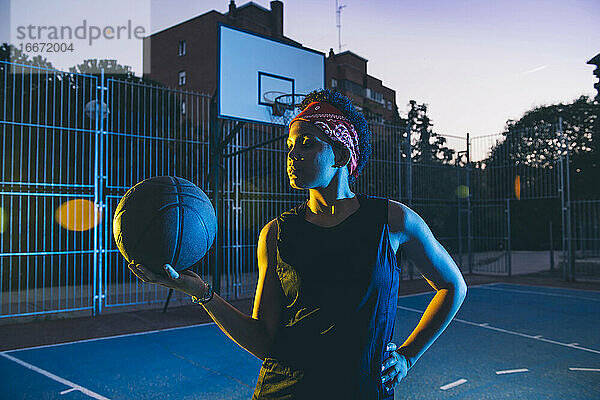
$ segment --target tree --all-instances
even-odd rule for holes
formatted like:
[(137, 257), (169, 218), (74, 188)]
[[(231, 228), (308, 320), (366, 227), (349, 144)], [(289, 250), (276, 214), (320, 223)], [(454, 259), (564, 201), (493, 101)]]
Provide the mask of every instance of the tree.
[[(411, 196), (414, 201), (421, 199), (447, 201), (455, 201), (458, 183), (457, 164), (452, 162), (455, 151), (445, 146), (446, 138), (433, 131), (433, 123), (427, 115), (427, 105), (411, 100), (408, 115), (408, 126), (410, 130), (411, 146), (411, 154), (409, 159), (412, 164), (411, 172), (412, 188)], [(426, 210), (418, 210), (424, 212)]]
[[(599, 140), (598, 119), (600, 105), (584, 95), (572, 102), (537, 107), (527, 111), (519, 120), (508, 120), (504, 131), (486, 159), (476, 163), (473, 172), (471, 190), (477, 199), (490, 200), (515, 199), (515, 179), (519, 176), (520, 200), (510, 202), (512, 249), (548, 249), (548, 237), (549, 221), (553, 221), (554, 238), (560, 240), (561, 212), (559, 162), (569, 153), (569, 162), (571, 199), (600, 199), (600, 189), (597, 184), (600, 180)], [(505, 215), (498, 215), (492, 226), (502, 226)], [(559, 117), (562, 121), (562, 126), (558, 125)], [(555, 248), (561, 244), (555, 241)]]
[(5, 42), (0, 47), (0, 61), (15, 63), (40, 67), (52, 69), (54, 68), (50, 62), (45, 58), (39, 55), (34, 56), (33, 59), (30, 60), (28, 55), (24, 53), (19, 49), (14, 46), (9, 44)]
[(134, 80), (139, 82), (143, 82), (143, 78), (136, 77), (131, 68), (131, 66), (125, 66), (120, 64), (114, 59), (104, 59), (100, 60), (94, 59), (86, 59), (82, 63), (68, 69), (70, 72), (91, 75), (100, 75), (103, 68), (105, 76), (112, 76), (116, 75), (127, 80)]
[(446, 138), (432, 131), (433, 123), (427, 115), (427, 104), (417, 104), (416, 100), (411, 100), (410, 103), (411, 108), (408, 114), (408, 120), (411, 127), (411, 135), (417, 135), (418, 139), (413, 147), (412, 156), (413, 161), (417, 163), (430, 164), (450, 164), (453, 159), (455, 151), (445, 146)]
[[(600, 127), (598, 119), (600, 114), (600, 104), (586, 96), (582, 96), (572, 102), (537, 107), (527, 112), (518, 121), (508, 120), (503, 135), (504, 139), (499, 141), (492, 149), (489, 157), (481, 162), (479, 166), (519, 166), (523, 168), (551, 168), (561, 156), (564, 156), (568, 144), (571, 178), (571, 195), (573, 199), (584, 198), (600, 198), (600, 188), (597, 184), (600, 179)], [(562, 130), (564, 138), (557, 134), (559, 117), (562, 119)]]

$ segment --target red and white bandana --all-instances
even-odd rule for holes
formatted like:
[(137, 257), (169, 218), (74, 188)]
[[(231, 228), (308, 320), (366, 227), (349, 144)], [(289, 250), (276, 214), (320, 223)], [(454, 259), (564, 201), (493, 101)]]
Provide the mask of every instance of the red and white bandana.
[(311, 102), (307, 107), (290, 122), (289, 127), (296, 121), (300, 120), (312, 123), (319, 128), (330, 138), (334, 141), (340, 142), (349, 149), (351, 156), (349, 164), (350, 170), (350, 175), (358, 177), (357, 170), (359, 154), (358, 135), (352, 123), (336, 108), (330, 104), (325, 102)]

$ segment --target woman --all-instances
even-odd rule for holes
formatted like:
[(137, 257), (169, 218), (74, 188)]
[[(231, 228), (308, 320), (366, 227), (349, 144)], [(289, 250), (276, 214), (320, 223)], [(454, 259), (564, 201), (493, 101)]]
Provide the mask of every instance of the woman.
[[(364, 118), (342, 94), (327, 90), (311, 92), (302, 103), (302, 112), (290, 122), (288, 141), (288, 173), (291, 187), (309, 190), (309, 199), (266, 224), (259, 235), (258, 254), (259, 274), (252, 317), (245, 315), (226, 302), (193, 272), (185, 271), (179, 274), (166, 264), (164, 276), (158, 276), (140, 265), (130, 265), (131, 270), (144, 281), (157, 283), (185, 292), (202, 305), (224, 333), (246, 350), (263, 360), (253, 399), (393, 399), (393, 390), (414, 364), (443, 331), (457, 312), (466, 295), (466, 285), (458, 268), (421, 218), (411, 209), (396, 201), (353, 193), (349, 187), (361, 173), (371, 153), (369, 128)], [(400, 268), (396, 265), (396, 252), (400, 248), (414, 261), (425, 278), (437, 292), (414, 331), (399, 348), (391, 342), (396, 312)]]

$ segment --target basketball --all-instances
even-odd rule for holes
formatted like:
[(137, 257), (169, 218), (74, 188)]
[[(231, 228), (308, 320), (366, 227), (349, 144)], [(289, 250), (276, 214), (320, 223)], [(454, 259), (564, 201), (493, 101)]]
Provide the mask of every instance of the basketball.
[(119, 251), (129, 263), (141, 264), (154, 271), (163, 273), (162, 266), (169, 263), (177, 272), (191, 267), (200, 261), (211, 247), (217, 232), (217, 223), (214, 209), (207, 195), (198, 187), (186, 179), (170, 176), (158, 176), (141, 181), (127, 191), (117, 205), (113, 220), (113, 235)]

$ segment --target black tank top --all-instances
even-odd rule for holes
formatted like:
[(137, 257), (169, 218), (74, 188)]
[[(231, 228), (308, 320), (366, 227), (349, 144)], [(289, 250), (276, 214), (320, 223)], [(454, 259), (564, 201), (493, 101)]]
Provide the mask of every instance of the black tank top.
[(253, 399), (289, 398), (304, 399), (393, 399), (393, 391), (388, 391), (381, 385), (381, 364), (389, 354), (384, 348), (392, 338), (396, 312), (400, 271), (389, 237), (387, 199), (357, 193), (360, 208), (334, 227), (321, 227), (305, 220), (307, 201), (280, 215), (277, 219), (279, 231), (277, 239), (277, 271), (284, 294), (282, 321), (274, 340), (272, 351), (262, 366)]

